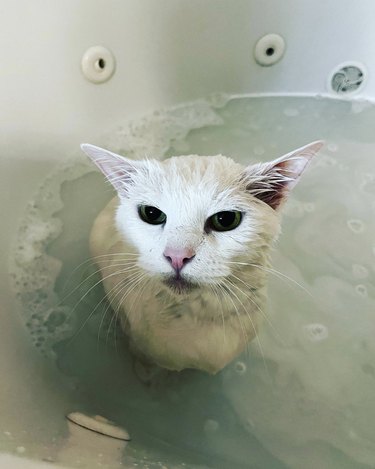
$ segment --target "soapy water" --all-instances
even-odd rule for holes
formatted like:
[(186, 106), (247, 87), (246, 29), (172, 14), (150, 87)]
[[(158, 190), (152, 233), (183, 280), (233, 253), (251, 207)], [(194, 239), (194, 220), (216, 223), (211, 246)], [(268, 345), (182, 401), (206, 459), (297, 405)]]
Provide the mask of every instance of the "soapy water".
[(61, 372), (75, 379), (77, 387), (85, 396), (85, 407), (123, 425), (136, 441), (146, 437), (157, 446), (164, 444), (167, 452), (179, 447), (188, 468), (198, 464), (204, 467), (305, 468), (362, 469), (375, 467), (375, 343), (375, 237), (375, 135), (372, 130), (375, 108), (365, 103), (308, 98), (217, 97), (150, 114), (140, 121), (120, 126), (103, 137), (102, 146), (131, 157), (153, 156), (158, 158), (178, 154), (226, 154), (243, 163), (269, 160), (314, 140), (325, 139), (327, 144), (295, 189), (284, 211), (283, 232), (273, 256), (273, 268), (279, 272), (270, 276), (268, 316), (271, 324), (265, 321), (259, 335), (261, 347), (254, 341), (246, 352), (215, 377), (191, 370), (170, 376), (153, 388), (145, 387), (135, 376), (126, 343), (107, 302), (95, 266), (89, 261), (88, 236), (93, 219), (114, 193), (104, 180), (81, 155), (51, 176), (28, 207), (20, 228), (13, 264), (12, 274), (22, 317), (36, 346), (56, 363)]

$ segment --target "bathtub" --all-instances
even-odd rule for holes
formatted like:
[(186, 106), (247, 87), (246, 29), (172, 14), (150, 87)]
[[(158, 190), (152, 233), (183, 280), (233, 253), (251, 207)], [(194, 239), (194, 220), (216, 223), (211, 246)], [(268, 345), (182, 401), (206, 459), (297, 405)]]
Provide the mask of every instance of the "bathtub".
[[(193, 0), (176, 2), (172, 0), (75, 1), (71, 0), (46, 2), (41, 0), (12, 2), (5, 0), (2, 5), (0, 97), (1, 120), (0, 143), (2, 211), (0, 265), (1, 312), (0, 317), (0, 468), (85, 467), (158, 467), (190, 467), (198, 467), (188, 457), (170, 456), (173, 452), (167, 441), (152, 440), (150, 446), (160, 459), (147, 460), (149, 448), (146, 441), (137, 451), (142, 455), (138, 461), (135, 452), (131, 462), (122, 459), (128, 444), (83, 431), (66, 421), (65, 415), (75, 409), (75, 389), (62, 384), (63, 379), (54, 362), (41, 356), (33, 345), (19, 313), (9, 278), (8, 265), (20, 219), (24, 214), (27, 203), (47, 176), (70, 155), (77, 153), (81, 142), (100, 143), (97, 136), (120, 120), (138, 118), (151, 110), (175, 105), (217, 93), (265, 96), (318, 96), (358, 102), (371, 101), (375, 98), (374, 22), (375, 6), (373, 0), (365, 0), (349, 5), (342, 1), (276, 0)], [(354, 73), (354, 89), (346, 90), (340, 81), (348, 73)], [(228, 460), (219, 467), (237, 467)], [(216, 423), (208, 421), (208, 429), (214, 429)], [(298, 467), (281, 463), (277, 467)]]

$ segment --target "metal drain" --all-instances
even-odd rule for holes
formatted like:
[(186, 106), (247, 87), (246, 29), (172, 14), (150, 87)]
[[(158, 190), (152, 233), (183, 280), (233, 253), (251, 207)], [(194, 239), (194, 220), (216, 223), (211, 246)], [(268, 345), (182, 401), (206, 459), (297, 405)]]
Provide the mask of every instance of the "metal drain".
[(365, 74), (364, 69), (357, 65), (345, 65), (336, 70), (333, 74), (330, 81), (330, 86), (332, 90), (338, 94), (347, 94), (352, 93), (359, 90), (363, 85), (365, 78)]

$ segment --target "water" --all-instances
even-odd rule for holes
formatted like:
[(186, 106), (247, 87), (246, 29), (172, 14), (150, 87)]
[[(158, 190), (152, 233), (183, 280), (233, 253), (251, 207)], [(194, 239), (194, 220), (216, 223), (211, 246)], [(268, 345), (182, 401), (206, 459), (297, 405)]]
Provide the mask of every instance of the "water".
[(316, 139), (325, 139), (327, 144), (295, 190), (285, 209), (282, 234), (273, 258), (273, 266), (284, 275), (271, 275), (269, 291), (269, 315), (272, 325), (265, 322), (260, 334), (261, 350), (255, 341), (246, 353), (215, 377), (194, 371), (183, 372), (151, 388), (140, 384), (134, 374), (124, 338), (113, 320), (94, 266), (88, 261), (88, 233), (96, 214), (113, 194), (100, 175), (80, 156), (48, 179), (32, 202), (21, 225), (13, 270), (14, 282), (20, 305), (20, 312), (35, 344), (63, 373), (75, 381), (81, 411), (99, 413), (125, 426), (134, 439), (123, 460), (131, 467), (134, 461), (143, 461), (142, 442), (153, 448), (155, 462), (163, 449), (174, 454), (170, 467), (261, 468), (302, 468), (362, 469), (375, 467), (375, 320), (375, 135), (373, 131), (375, 108), (364, 102), (354, 103), (313, 98), (229, 98), (217, 96), (210, 99), (151, 114), (140, 121), (121, 125), (103, 137), (102, 145), (131, 156), (166, 156), (178, 154), (226, 154), (244, 163), (269, 160)]

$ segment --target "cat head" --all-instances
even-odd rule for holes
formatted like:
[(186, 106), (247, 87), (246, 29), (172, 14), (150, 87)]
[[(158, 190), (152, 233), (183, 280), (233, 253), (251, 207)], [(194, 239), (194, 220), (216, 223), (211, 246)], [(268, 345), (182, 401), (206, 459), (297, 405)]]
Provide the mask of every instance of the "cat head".
[(200, 156), (194, 155), (174, 157), (161, 161), (151, 159), (134, 161), (92, 145), (83, 144), (81, 148), (99, 168), (116, 190), (120, 201), (116, 217), (117, 228), (127, 243), (131, 243), (139, 253), (137, 265), (176, 294), (185, 293), (194, 287), (218, 283), (228, 276), (244, 262), (264, 263), (270, 247), (279, 234), (280, 224), (280, 211), (288, 195), (297, 182), (313, 156), (319, 151), (323, 143), (319, 141), (312, 143), (270, 162), (254, 164), (245, 167), (224, 156)]

